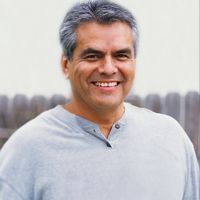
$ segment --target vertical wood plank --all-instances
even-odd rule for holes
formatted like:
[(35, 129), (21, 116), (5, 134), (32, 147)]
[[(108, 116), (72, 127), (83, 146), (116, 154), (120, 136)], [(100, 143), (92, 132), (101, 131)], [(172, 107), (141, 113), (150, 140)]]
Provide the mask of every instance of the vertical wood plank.
[(180, 122), (181, 116), (180, 118), (181, 104), (181, 96), (177, 93), (168, 93), (165, 98), (164, 100), (163, 109), (163, 113), (169, 115), (175, 119), (179, 122)]
[(7, 110), (8, 110), (9, 98), (5, 95), (0, 95), (0, 148), (2, 147), (7, 140), (8, 137), (10, 136), (9, 134), (7, 138), (6, 136), (5, 138), (5, 132), (6, 131), (1, 131), (1, 128), (3, 128), (3, 130), (5, 130), (7, 126), (6, 122)]
[(196, 92), (188, 92), (185, 98), (185, 129), (191, 140), (194, 146), (198, 158), (200, 161), (200, 95)]
[(2, 138), (0, 136), (0, 149), (1, 149), (7, 140), (8, 139)]
[(155, 112), (160, 113), (161, 113), (162, 109), (162, 101), (161, 97), (157, 94), (149, 94), (145, 99), (144, 103), (144, 107), (145, 107)]
[(8, 106), (9, 99), (8, 98), (6, 95), (0, 95), (0, 127), (5, 128), (6, 128), (6, 117)]
[(29, 113), (29, 102), (28, 98), (24, 95), (18, 94), (13, 98), (12, 103), (10, 106), (9, 113), (10, 111), (10, 121), (9, 119), (10, 124), (9, 128), (17, 128), (21, 126), (26, 123), (26, 122), (30, 120)]
[(50, 99), (50, 108), (52, 108), (58, 105), (60, 105), (64, 104), (68, 101), (70, 100), (68, 100), (62, 95), (53, 95)]
[(138, 107), (142, 107), (142, 98), (137, 95), (131, 95), (126, 98), (126, 102), (128, 102), (132, 104), (133, 105), (137, 106)]
[(13, 133), (15, 130), (15, 129), (1, 128), (0, 129), (0, 149), (8, 139)]
[(44, 111), (49, 109), (50, 107), (50, 102), (51, 101), (47, 100), (47, 98), (41, 95), (35, 95), (37, 96), (33, 96), (30, 101), (29, 112), (30, 118), (32, 119)]

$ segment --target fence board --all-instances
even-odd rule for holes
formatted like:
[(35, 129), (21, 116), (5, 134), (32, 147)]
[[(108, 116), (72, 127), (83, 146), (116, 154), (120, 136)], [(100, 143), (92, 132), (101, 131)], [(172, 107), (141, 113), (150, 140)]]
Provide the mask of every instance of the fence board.
[(29, 102), (28, 98), (24, 95), (19, 94), (14, 97), (12, 104), (10, 107), (10, 113), (12, 113), (11, 117), (10, 118), (12, 124), (11, 125), (9, 128), (17, 128), (21, 126), (25, 123), (31, 119), (29, 113)]
[(5, 128), (6, 128), (6, 116), (5, 118), (8, 108), (8, 101), (9, 101), (8, 97), (4, 95), (0, 95), (0, 127)]
[(162, 101), (160, 96), (156, 94), (149, 94), (151, 95), (147, 95), (147, 97), (145, 99), (144, 103), (144, 107), (145, 107), (155, 112), (160, 113), (162, 112), (161, 106), (162, 102), (161, 104)]
[(56, 95), (58, 94), (54, 95), (50, 98), (50, 108), (52, 108), (59, 104), (64, 104), (68, 101), (70, 100), (68, 100), (62, 95)]
[(0, 128), (0, 149), (2, 147), (7, 140), (13, 133), (15, 130), (15, 129)]
[(142, 107), (142, 98), (137, 95), (130, 95), (132, 96), (128, 96), (126, 100), (126, 102), (128, 102), (132, 104), (133, 105), (140, 107)]
[(50, 103), (48, 99), (47, 101), (47, 98), (41, 95), (35, 95), (37, 96), (33, 96), (30, 101), (29, 110), (30, 114), (29, 112), (30, 119), (31, 118), (37, 117), (36, 116), (44, 111), (49, 109), (50, 107)]
[(181, 116), (180, 118), (181, 104), (181, 96), (177, 93), (170, 93), (168, 94), (167, 94), (164, 100), (163, 108), (162, 109), (164, 114), (165, 114), (169, 115), (175, 119), (180, 122)]
[(2, 128), (0, 128), (0, 138), (7, 139), (13, 134), (16, 129)]
[(186, 95), (185, 100), (185, 129), (191, 140), (194, 146), (196, 152), (199, 159), (200, 161), (200, 95), (196, 92), (190, 92)]

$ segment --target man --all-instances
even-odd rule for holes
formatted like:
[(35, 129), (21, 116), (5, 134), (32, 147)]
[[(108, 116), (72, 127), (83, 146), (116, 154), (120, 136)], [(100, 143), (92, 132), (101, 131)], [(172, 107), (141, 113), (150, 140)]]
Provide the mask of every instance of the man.
[(138, 31), (135, 19), (130, 12), (117, 4), (103, 0), (80, 3), (74, 6), (66, 15), (60, 29), (60, 39), (63, 49), (63, 54), (61, 59), (62, 69), (66, 77), (70, 80), (72, 91), (71, 101), (67, 104), (45, 112), (18, 130), (10, 139), (1, 151), (0, 160), (0, 200), (6, 200), (131, 200), (199, 200), (199, 174), (197, 162), (193, 147), (187, 136), (180, 126), (172, 118), (124, 103), (125, 98), (130, 90), (135, 74), (135, 62), (137, 53)]

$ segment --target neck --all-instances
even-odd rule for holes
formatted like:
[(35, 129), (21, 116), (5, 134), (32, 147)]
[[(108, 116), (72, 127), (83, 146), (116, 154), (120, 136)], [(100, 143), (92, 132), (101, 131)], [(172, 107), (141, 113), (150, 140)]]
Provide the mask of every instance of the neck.
[(118, 107), (112, 108), (106, 107), (108, 108), (93, 108), (86, 106), (81, 105), (75, 101), (72, 100), (72, 101), (67, 104), (64, 105), (64, 108), (70, 112), (74, 114), (84, 118), (97, 124), (99, 127), (103, 135), (107, 138), (108, 138), (109, 134), (113, 124), (120, 119), (124, 112), (123, 102)]

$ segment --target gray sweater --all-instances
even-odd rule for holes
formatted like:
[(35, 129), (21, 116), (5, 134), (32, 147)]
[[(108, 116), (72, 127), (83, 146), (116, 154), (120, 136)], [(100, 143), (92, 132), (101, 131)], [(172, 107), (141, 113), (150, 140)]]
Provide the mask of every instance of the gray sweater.
[(62, 106), (58, 106), (53, 109), (43, 113), (33, 120), (29, 122), (17, 131), (13, 135), (4, 146), (0, 153), (0, 199), (3, 200), (199, 200), (199, 169), (192, 144), (183, 130), (177, 122), (170, 117), (163, 115), (154, 113), (146, 109), (138, 108), (129, 104), (125, 104), (125, 112), (122, 118), (118, 122), (114, 123), (108, 139), (102, 135), (97, 125), (83, 118), (74, 115), (64, 110)]

